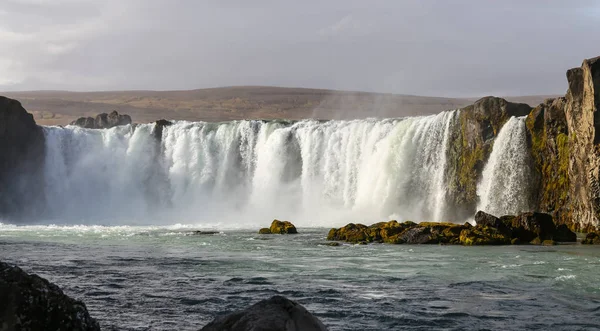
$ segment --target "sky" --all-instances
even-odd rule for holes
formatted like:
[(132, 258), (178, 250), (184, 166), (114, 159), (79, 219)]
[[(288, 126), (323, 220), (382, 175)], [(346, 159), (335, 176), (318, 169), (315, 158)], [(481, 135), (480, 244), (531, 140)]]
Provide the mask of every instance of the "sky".
[(282, 0), (0, 0), (0, 91), (29, 90), (178, 90), (240, 85), (258, 85), (321, 88), (449, 97), (469, 97), (485, 95), (509, 96), (543, 94), (563, 94), (567, 87), (565, 72), (568, 68), (580, 66), (583, 59), (600, 56), (600, 1), (444, 0), (319, 0), (288, 1)]

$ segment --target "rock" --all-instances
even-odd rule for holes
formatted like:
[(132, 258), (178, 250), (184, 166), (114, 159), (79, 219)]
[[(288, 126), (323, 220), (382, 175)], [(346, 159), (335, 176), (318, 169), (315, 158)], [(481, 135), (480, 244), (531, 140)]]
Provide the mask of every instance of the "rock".
[(495, 228), (504, 233), (509, 233), (510, 231), (509, 227), (502, 221), (499, 218), (479, 210), (475, 215), (474, 219), (477, 224), (475, 225)]
[(105, 113), (98, 114), (95, 118), (89, 117), (83, 117), (79, 118), (71, 123), (71, 125), (79, 126), (79, 127), (91, 129), (106, 129), (111, 128), (117, 126), (128, 125), (132, 123), (131, 117), (128, 115), (120, 115), (117, 111), (113, 111), (109, 114)]
[(271, 232), (269, 228), (262, 228), (259, 230), (259, 234), (271, 234)]
[(272, 234), (297, 234), (297, 230), (295, 226), (290, 222), (288, 221), (284, 221), (274, 220), (271, 225), (269, 229)]
[(163, 119), (162, 119), (155, 122), (155, 126), (152, 133), (155, 138), (159, 141), (163, 140), (162, 139), (162, 135), (164, 128), (173, 124), (173, 123), (167, 120)]
[(511, 244), (511, 238), (507, 235), (501, 231), (495, 228), (487, 226), (482, 225), (478, 225), (472, 228), (462, 230), (459, 238), (462, 245), (470, 246), (481, 245), (506, 245)]
[(89, 314), (84, 303), (66, 296), (59, 287), (36, 275), (30, 275), (19, 268), (0, 262), (0, 295), (1, 299), (0, 310), (0, 330), (82, 330), (91, 331), (100, 330), (99, 324)]
[(600, 245), (600, 231), (596, 232), (592, 232), (588, 233), (587, 234), (584, 240), (582, 240), (582, 244), (591, 244)]
[(518, 238), (522, 242), (529, 242), (538, 237), (539, 237), (541, 241), (548, 240), (552, 240), (555, 232), (556, 228), (551, 215), (543, 213), (531, 212), (527, 212), (514, 216), (509, 215), (501, 217), (500, 219), (511, 231), (511, 238)]
[(566, 224), (560, 224), (560, 225), (556, 227), (556, 230), (553, 236), (553, 240), (557, 242), (576, 242), (577, 240), (577, 234), (570, 230)]
[(418, 224), (408, 221), (402, 223), (392, 220), (393, 221), (376, 223), (370, 226), (366, 226), (362, 224), (355, 224), (351, 223), (339, 229), (334, 228), (329, 231), (327, 239), (332, 240), (344, 241), (354, 243), (368, 243), (373, 242), (395, 244), (429, 244), (448, 243), (455, 244), (459, 242), (459, 235), (462, 230), (471, 226), (449, 223), (424, 222)]
[(473, 104), (461, 109), (450, 125), (450, 134), (447, 155), (447, 169), (444, 177), (448, 179), (448, 187), (447, 198), (449, 203), (453, 206), (449, 219), (466, 219), (474, 215), (478, 201), (477, 190), (477, 184), (480, 180), (484, 166), (492, 150), (493, 142), (503, 125), (513, 116), (525, 116), (531, 111), (530, 105), (509, 102), (504, 99), (495, 97), (484, 97)]
[(207, 331), (323, 331), (327, 330), (320, 320), (313, 316), (301, 305), (282, 296), (275, 296), (267, 300), (263, 300), (255, 304), (244, 310), (235, 312), (224, 316), (218, 317), (200, 330)]
[(191, 235), (197, 235), (195, 236), (202, 235), (213, 235), (221, 233), (217, 231), (203, 231), (197, 230), (189, 233)]
[(0, 96), (0, 219), (15, 219), (40, 216), (44, 210), (45, 201), (44, 190), (45, 136), (42, 128), (35, 124), (34, 117), (24, 109), (19, 101)]
[(440, 243), (436, 236), (431, 233), (431, 229), (427, 227), (422, 227), (418, 226), (404, 231), (400, 236), (400, 237), (404, 243), (411, 244), (435, 244)]
[(71, 121), (71, 125), (79, 126), (80, 127), (90, 129), (95, 129), (96, 127), (96, 123), (93, 117), (81, 117), (76, 120), (72, 122)]
[(333, 228), (328, 232), (327, 240), (336, 240), (349, 242), (353, 243), (357, 243), (363, 241), (372, 241), (372, 237), (370, 236), (368, 227), (362, 224), (349, 223), (349, 224), (343, 227), (338, 229)]

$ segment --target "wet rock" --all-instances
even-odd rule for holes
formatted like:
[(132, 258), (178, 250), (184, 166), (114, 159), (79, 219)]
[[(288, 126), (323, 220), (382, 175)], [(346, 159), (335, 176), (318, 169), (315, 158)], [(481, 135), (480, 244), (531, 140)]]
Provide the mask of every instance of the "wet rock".
[(235, 312), (224, 316), (218, 317), (200, 330), (205, 331), (323, 331), (327, 330), (320, 320), (311, 314), (301, 305), (282, 296), (275, 296), (267, 300), (263, 300), (255, 304), (244, 310)]
[(488, 214), (482, 211), (478, 211), (475, 215), (474, 219), (476, 223), (476, 225), (481, 226), (496, 228), (504, 233), (510, 232), (508, 226), (499, 218), (490, 214)]
[(93, 331), (100, 330), (99, 324), (89, 314), (84, 303), (66, 296), (59, 287), (36, 275), (30, 275), (19, 268), (0, 261), (0, 330), (80, 330)]
[(167, 120), (163, 119), (162, 119), (155, 122), (155, 126), (152, 133), (155, 138), (159, 141), (163, 140), (162, 139), (162, 135), (164, 128), (173, 124), (173, 123)]
[(189, 233), (191, 235), (199, 236), (202, 235), (213, 235), (218, 234), (221, 232), (215, 231), (203, 231), (197, 230)]
[(582, 240), (582, 244), (589, 244), (600, 245), (600, 231), (596, 232), (592, 232), (588, 233), (587, 234), (584, 240)]
[(370, 236), (370, 232), (368, 227), (362, 224), (349, 223), (345, 226), (341, 228), (337, 229), (333, 228), (328, 232), (327, 240), (333, 240), (344, 241), (353, 243), (357, 243), (363, 241), (372, 241), (372, 237)]
[(454, 244), (459, 242), (459, 236), (462, 230), (471, 226), (449, 223), (424, 222), (419, 224), (409, 221), (401, 223), (393, 221), (376, 223), (370, 226), (351, 223), (338, 229), (334, 228), (329, 231), (327, 239), (355, 243), (368, 243), (373, 242), (395, 244), (428, 244), (449, 243)]
[(105, 113), (98, 114), (95, 118), (89, 117), (83, 117), (79, 118), (71, 123), (71, 125), (79, 126), (79, 127), (91, 129), (106, 129), (111, 128), (117, 126), (128, 125), (132, 123), (132, 120), (130, 116), (125, 114), (121, 115), (117, 111), (113, 111), (109, 114)]
[(553, 240), (553, 238), (556, 228), (551, 215), (543, 213), (531, 212), (526, 212), (515, 216), (509, 215), (501, 217), (500, 219), (511, 231), (511, 238), (519, 238), (521, 242), (529, 242), (538, 237), (539, 237), (541, 241), (548, 240)]
[(290, 222), (288, 221), (284, 221), (274, 220), (271, 225), (269, 229), (271, 234), (297, 234), (297, 230), (295, 226)]
[(570, 230), (566, 224), (559, 224), (561, 225), (557, 226), (553, 236), (553, 240), (557, 242), (575, 242), (577, 241), (577, 237), (576, 233)]
[(271, 234), (270, 228), (262, 228), (259, 230), (259, 234)]
[(477, 226), (461, 231), (459, 239), (461, 244), (466, 246), (487, 245), (506, 245), (511, 244), (511, 238), (505, 233), (495, 228), (488, 226), (481, 225), (477, 225)]

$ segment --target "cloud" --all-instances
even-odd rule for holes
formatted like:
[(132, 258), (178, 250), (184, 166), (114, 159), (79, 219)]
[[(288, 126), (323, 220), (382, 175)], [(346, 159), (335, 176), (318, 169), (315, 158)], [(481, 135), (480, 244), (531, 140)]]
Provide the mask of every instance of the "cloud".
[(247, 1), (137, 0), (3, 0), (0, 4), (0, 89), (59, 89), (82, 90), (131, 89), (188, 89), (233, 85), (272, 85), (361, 90), (411, 94), (451, 96), (478, 96), (484, 94), (538, 94), (561, 93), (566, 89), (564, 74), (566, 69), (579, 65), (583, 58), (600, 55), (594, 40), (596, 31), (600, 31), (600, 4), (594, 1), (547, 1), (543, 3), (512, 0), (497, 2), (484, 2), (475, 0), (439, 1), (346, 0), (291, 2), (268, 0)]

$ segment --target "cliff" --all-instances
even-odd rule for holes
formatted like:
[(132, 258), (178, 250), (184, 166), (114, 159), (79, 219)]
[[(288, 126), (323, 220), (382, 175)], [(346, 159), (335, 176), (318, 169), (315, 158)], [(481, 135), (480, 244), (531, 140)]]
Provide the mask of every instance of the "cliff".
[(460, 109), (458, 115), (454, 120), (451, 131), (450, 144), (447, 157), (448, 163), (446, 174), (448, 185), (448, 193), (447, 200), (454, 210), (450, 211), (452, 215), (451, 219), (462, 220), (475, 215), (478, 199), (476, 189), (481, 177), (483, 169), (492, 149), (493, 142), (502, 127), (510, 117), (527, 115), (532, 108), (526, 104), (509, 102), (504, 99), (495, 97), (485, 97), (466, 107)]
[(527, 124), (531, 137), (532, 145), (531, 152), (536, 162), (536, 168), (539, 174), (537, 190), (538, 210), (552, 213), (559, 224), (567, 224), (571, 229), (586, 232), (599, 225), (600, 213), (600, 130), (600, 78), (600, 56), (592, 59), (584, 60), (582, 66), (567, 71), (568, 89), (565, 97), (547, 100), (536, 108), (528, 115)]
[[(448, 130), (444, 170), (444, 182), (447, 186), (444, 198), (445, 212), (439, 221), (461, 221), (474, 216), (478, 202), (477, 187), (481, 180), (483, 169), (491, 154), (494, 142), (504, 124), (513, 116), (526, 116), (527, 144), (535, 172), (532, 176), (532, 197), (522, 197), (534, 201), (532, 210), (551, 214), (556, 223), (565, 224), (572, 230), (587, 232), (600, 225), (600, 130), (600, 57), (584, 61), (581, 67), (567, 71), (568, 89), (564, 97), (548, 99), (533, 109), (526, 104), (514, 103), (498, 97), (485, 97), (453, 114), (447, 125)], [(0, 217), (15, 218), (39, 215), (44, 213), (44, 180), (45, 146), (44, 129), (39, 127), (18, 101), (0, 96)], [(101, 114), (95, 118), (83, 118), (73, 123), (87, 128), (106, 128), (131, 123), (131, 117), (114, 112), (109, 114)], [(150, 133), (156, 138), (157, 144), (153, 146), (152, 156), (161, 153), (160, 140), (163, 128), (171, 123), (161, 119)], [(152, 201), (160, 201), (160, 195), (149, 193)], [(160, 166), (156, 162), (157, 169), (156, 174), (160, 173)], [(435, 159), (441, 155), (429, 155)], [(302, 161), (294, 159), (296, 165)]]
[(45, 152), (45, 140), (42, 128), (36, 125), (32, 115), (27, 112), (18, 101), (0, 96), (0, 216), (21, 217), (36, 215), (41, 212), (43, 197), (43, 167)]

